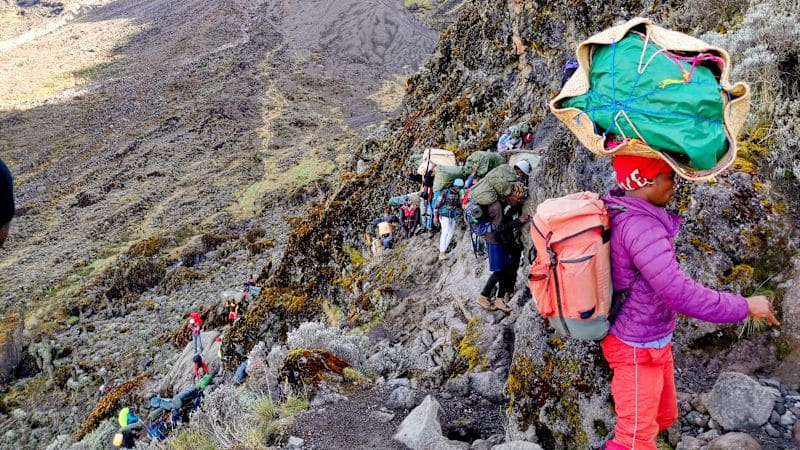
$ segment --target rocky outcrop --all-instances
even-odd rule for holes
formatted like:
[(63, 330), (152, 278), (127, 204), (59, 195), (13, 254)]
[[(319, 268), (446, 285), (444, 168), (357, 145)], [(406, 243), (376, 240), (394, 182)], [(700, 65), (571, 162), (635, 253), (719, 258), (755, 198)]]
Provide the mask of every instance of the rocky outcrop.
[[(195, 385), (197, 380), (195, 379), (193, 358), (195, 355), (193, 343), (189, 342), (184, 349), (168, 373), (161, 381), (159, 391), (164, 395), (174, 395), (186, 388)], [(201, 332), (201, 337), (203, 345), (203, 351), (200, 353), (207, 366), (211, 374), (216, 374), (221, 370), (222, 366), (218, 354), (220, 347), (220, 343), (216, 342), (216, 338), (222, 334), (218, 331)]]
[(538, 442), (547, 448), (578, 448), (597, 447), (602, 443), (606, 430), (613, 429), (614, 417), (608, 405), (610, 396), (609, 385), (610, 373), (597, 344), (550, 336), (544, 322), (535, 309), (533, 302), (529, 302), (520, 315), (515, 328), (516, 336), (514, 359), (508, 376), (507, 389), (510, 401), (506, 431), (507, 440), (522, 440)]
[(21, 317), (17, 314), (13, 314), (0, 319), (0, 382), (4, 382), (9, 376), (13, 374), (22, 356), (24, 323)]
[(781, 364), (776, 371), (776, 376), (780, 377), (784, 382), (794, 384), (800, 385), (800, 271), (795, 270), (789, 282), (789, 286), (782, 303), (784, 320), (782, 328), (781, 346), (783, 357)]

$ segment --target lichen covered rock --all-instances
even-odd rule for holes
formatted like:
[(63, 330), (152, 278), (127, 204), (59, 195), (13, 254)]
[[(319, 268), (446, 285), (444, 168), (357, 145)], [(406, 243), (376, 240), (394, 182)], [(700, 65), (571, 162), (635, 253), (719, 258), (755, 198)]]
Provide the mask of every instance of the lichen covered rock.
[(608, 403), (610, 396), (610, 372), (597, 344), (548, 335), (544, 321), (533, 308), (532, 302), (528, 302), (517, 321), (514, 357), (507, 383), (507, 392), (510, 398), (506, 434), (507, 440), (536, 440), (546, 448), (585, 448), (598, 447), (614, 424), (614, 418)]

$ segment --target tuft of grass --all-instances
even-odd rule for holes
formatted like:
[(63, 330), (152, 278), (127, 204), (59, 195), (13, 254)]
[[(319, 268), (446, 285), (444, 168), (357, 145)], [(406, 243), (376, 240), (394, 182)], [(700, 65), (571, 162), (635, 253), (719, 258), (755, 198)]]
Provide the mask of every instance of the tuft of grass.
[(194, 430), (183, 430), (174, 438), (167, 441), (169, 450), (216, 450), (219, 448), (216, 441), (209, 435), (200, 431)]
[(278, 414), (273, 401), (270, 396), (263, 396), (256, 400), (252, 407), (252, 412), (259, 422), (264, 423), (269, 422), (276, 418)]
[(289, 395), (286, 399), (280, 406), (279, 413), (280, 418), (292, 417), (303, 411), (307, 410), (309, 407), (309, 401), (305, 397), (293, 395)]
[[(766, 319), (757, 319), (749, 315), (741, 324), (738, 334), (738, 338), (740, 339), (762, 332), (768, 328), (768, 324)], [(764, 288), (758, 288), (749, 296), (759, 295), (763, 295), (767, 297), (772, 305), (775, 296), (775, 292)]]
[(343, 376), (345, 380), (352, 383), (357, 385), (362, 384), (368, 379), (358, 371), (352, 368), (348, 367), (343, 369)]

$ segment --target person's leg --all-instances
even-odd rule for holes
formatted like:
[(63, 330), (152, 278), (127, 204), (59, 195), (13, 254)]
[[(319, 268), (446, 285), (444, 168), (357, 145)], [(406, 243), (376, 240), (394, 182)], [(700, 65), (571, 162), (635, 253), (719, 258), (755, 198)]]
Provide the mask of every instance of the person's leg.
[(614, 432), (614, 438), (605, 444), (608, 450), (625, 449), (648, 450), (657, 450), (655, 439), (659, 429), (656, 419), (657, 412), (663, 386), (663, 369), (661, 365), (652, 363), (650, 350), (629, 346), (614, 336), (607, 336), (602, 343), (602, 350), (613, 372), (611, 384), (611, 389), (617, 415), (617, 422)]
[(193, 335), (193, 345), (194, 353), (199, 353), (198, 350), (198, 346), (199, 336), (195, 335)]
[(499, 272), (492, 272), (489, 277), (481, 292), (481, 295), (488, 298), (492, 296), (492, 291), (497, 283), (499, 282), (501, 273)]
[(441, 230), (439, 248), (440, 253), (444, 253), (446, 252), (453, 237), (454, 219), (447, 217), (440, 217)]
[(238, 384), (242, 383), (247, 376), (246, 370), (247, 368), (247, 361), (244, 361), (237, 369), (235, 373), (235, 383)]
[(670, 343), (664, 350), (664, 354), (662, 358), (658, 358), (662, 368), (663, 386), (657, 412), (657, 420), (659, 431), (665, 430), (672, 426), (679, 417), (679, 411), (677, 403), (674, 369), (674, 363), (671, 345)]

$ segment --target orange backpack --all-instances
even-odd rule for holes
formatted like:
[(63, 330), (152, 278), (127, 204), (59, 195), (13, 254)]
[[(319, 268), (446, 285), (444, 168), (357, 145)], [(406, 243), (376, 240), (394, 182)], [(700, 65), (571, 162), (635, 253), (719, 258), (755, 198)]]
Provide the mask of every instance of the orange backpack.
[(531, 235), (535, 253), (528, 276), (530, 289), (539, 311), (559, 334), (585, 340), (599, 340), (606, 336), (610, 326), (609, 317), (612, 301), (611, 264), (610, 257), (610, 217), (605, 204), (597, 193), (582, 192), (544, 201), (538, 206), (531, 225)]

